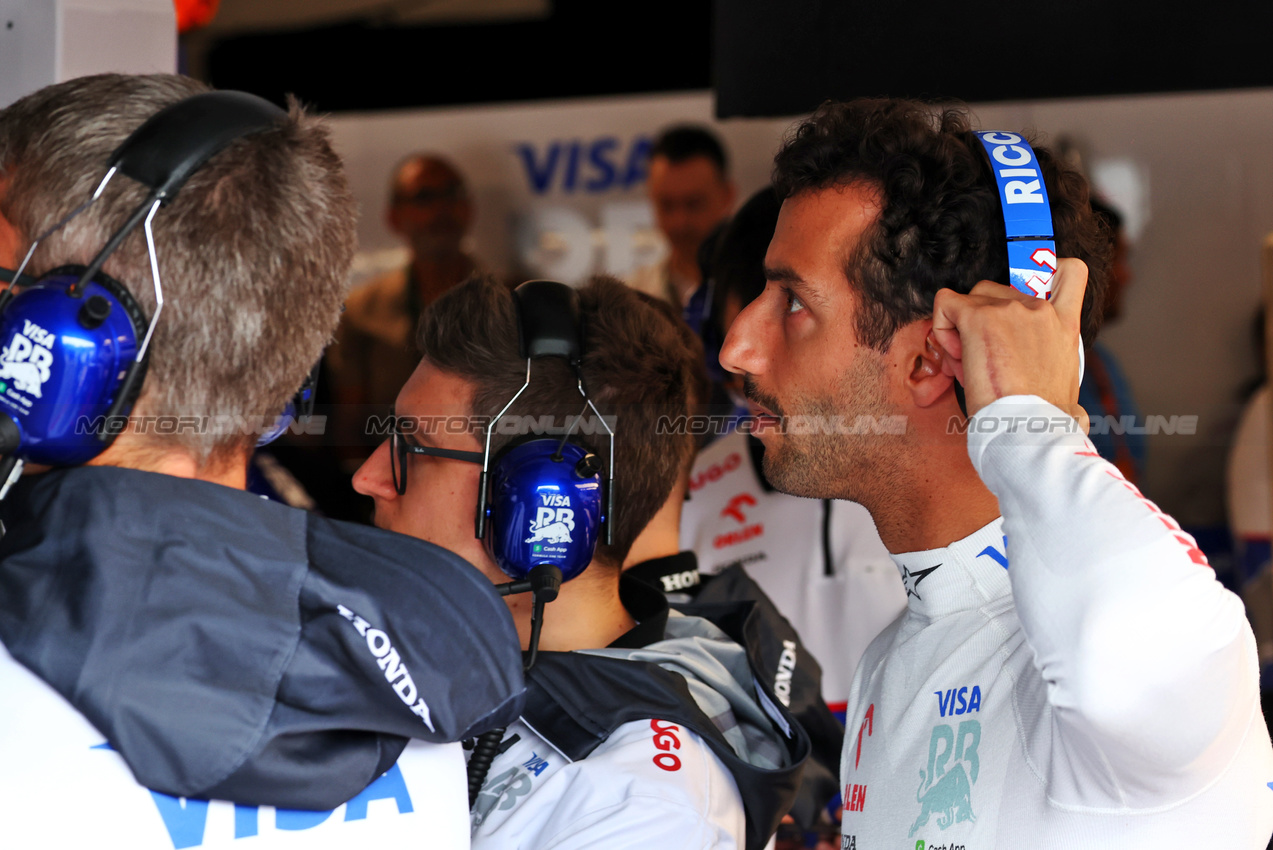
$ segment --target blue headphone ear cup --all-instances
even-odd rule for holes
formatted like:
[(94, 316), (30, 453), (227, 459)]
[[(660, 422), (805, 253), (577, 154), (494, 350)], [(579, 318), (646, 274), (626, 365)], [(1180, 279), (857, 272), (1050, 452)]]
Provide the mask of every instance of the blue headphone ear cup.
[[(141, 392), (150, 362), (148, 350), (139, 364), (135, 359), (137, 349), (145, 339), (149, 326), (149, 319), (130, 291), (119, 281), (99, 270), (90, 280), (90, 286), (99, 286), (113, 299), (112, 306), (119, 308), (131, 324), (132, 332), (131, 347), (125, 368), (118, 373), (118, 383), (110, 390), (107, 403), (113, 405), (119, 392), (127, 393), (120, 409), (123, 415), (112, 422), (105, 422), (106, 428), (96, 436), (100, 452), (110, 445), (127, 424), (127, 417)], [(79, 278), (85, 270), (83, 266), (69, 265), (54, 270), (48, 274), (67, 275)], [(93, 295), (91, 288), (85, 290), (83, 294), (86, 303)], [(134, 373), (131, 381), (127, 379), (130, 372)]]
[(276, 418), (272, 426), (258, 436), (255, 446), (258, 450), (272, 443), (283, 435), (297, 418), (295, 400), (289, 400), (283, 411)]
[(549, 563), (559, 568), (566, 582), (583, 572), (592, 560), (598, 540), (603, 507), (602, 478), (585, 459), (592, 457), (585, 448), (545, 437), (522, 443), (502, 452), (491, 467), (489, 503), (491, 513), (486, 539), (487, 549), (499, 567), (514, 580), (524, 580), (535, 566)]
[(275, 421), (272, 427), (258, 437), (255, 448), (261, 448), (275, 441), (285, 433), (292, 423), (298, 420), (305, 421), (313, 414), (315, 403), (318, 379), (322, 363), (321, 358), (313, 366), (300, 387)]
[(110, 444), (119, 430), (103, 419), (130, 373), (138, 375), (133, 384), (139, 391), (146, 364), (134, 361), (148, 324), (143, 313), (125, 286), (101, 273), (94, 277), (77, 297), (68, 293), (83, 272), (83, 267), (56, 268), (10, 299), (0, 319), (0, 413), (8, 416), (17, 426), (21, 437), (15, 454), (29, 461), (53, 465), (74, 465), (90, 460)]

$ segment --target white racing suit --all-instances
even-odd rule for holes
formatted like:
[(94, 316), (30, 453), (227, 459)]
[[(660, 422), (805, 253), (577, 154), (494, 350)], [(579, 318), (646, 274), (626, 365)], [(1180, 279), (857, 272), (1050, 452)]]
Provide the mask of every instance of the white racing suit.
[(971, 420), (968, 451), (978, 472), (999, 501), (1003, 517), (943, 549), (894, 556), (909, 596), (907, 611), (871, 644), (853, 681), (842, 764), (844, 849), (964, 847), (968, 850), (1151, 848), (1263, 850), (1273, 828), (1273, 752), (1260, 711), (1254, 640), (1239, 599), (1222, 587), (1191, 538), (1101, 458), (1063, 412), (1035, 397), (1008, 397), (986, 407)]
[[(706, 446), (697, 457), (690, 477), (690, 498), (683, 507), (680, 546), (695, 553), (703, 576), (716, 575), (734, 564), (740, 564), (797, 630), (809, 652), (823, 663), (822, 692), (831, 709), (842, 717), (856, 663), (872, 639), (905, 608), (905, 595), (868, 511), (860, 505), (847, 501), (806, 499), (775, 491), (761, 476), (762, 445), (737, 430)], [(664, 588), (670, 593), (682, 588), (674, 577), (668, 577)]]

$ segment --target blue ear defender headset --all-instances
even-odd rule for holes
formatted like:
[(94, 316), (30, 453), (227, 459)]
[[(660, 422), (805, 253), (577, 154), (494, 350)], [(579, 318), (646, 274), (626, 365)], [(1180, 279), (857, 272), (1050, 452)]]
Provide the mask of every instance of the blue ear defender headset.
[(318, 379), (322, 362), (321, 357), (311, 368), (301, 386), (272, 425), (258, 437), (256, 447), (260, 448), (270, 444), (287, 432), (292, 423), (298, 421), (307, 422), (313, 413)]
[(1036, 154), (1022, 135), (1000, 131), (983, 131), (975, 133), (988, 155), (996, 181), (1006, 230), (1010, 284), (1018, 290), (1033, 297), (1050, 298), (1052, 277), (1058, 266), (1050, 206), (1045, 183)]
[(550, 564), (560, 570), (562, 582), (578, 576), (592, 560), (603, 515), (600, 460), (581, 446), (550, 437), (523, 442), (501, 453), (490, 471), (489, 534), (484, 541), (495, 562), (514, 580), (528, 579), (536, 568)]
[[(1005, 226), (1010, 286), (1032, 297), (1050, 299), (1052, 292), (1052, 278), (1058, 266), (1051, 210), (1042, 169), (1035, 153), (1022, 134), (1003, 131), (979, 131), (975, 134), (985, 150), (996, 182)], [(956, 382), (955, 389), (960, 408), (966, 414), (963, 388)], [(1079, 345), (1080, 379), (1084, 369), (1084, 352), (1081, 339)]]
[[(484, 541), (494, 560), (515, 582), (508, 592), (522, 591), (519, 583), (531, 578), (537, 569), (548, 567), (558, 570), (565, 582), (579, 575), (590, 563), (602, 529), (608, 544), (612, 539), (610, 518), (613, 514), (614, 435), (586, 392), (580, 368), (582, 351), (577, 291), (564, 284), (536, 279), (522, 284), (513, 293), (518, 318), (520, 355), (526, 358), (526, 381), (487, 426), (484, 443), (483, 462), (474, 534)], [(561, 438), (539, 438), (505, 449), (492, 463), (490, 441), (501, 419), (530, 385), (533, 361), (547, 357), (564, 357), (573, 370), (583, 409)], [(609, 471), (603, 487), (600, 458), (568, 440), (578, 423), (589, 410), (608, 432), (610, 445)]]
[[(128, 415), (142, 387), (148, 361), (149, 346), (165, 302), (152, 228), (153, 219), (200, 167), (237, 138), (275, 127), (287, 113), (262, 98), (242, 92), (207, 92), (162, 109), (133, 132), (112, 154), (103, 177), (91, 197), (34, 240), (16, 273), (3, 275), (13, 284), (0, 295), (0, 453), (6, 456), (0, 468), (1, 499), (19, 475), (23, 461), (59, 466), (82, 464), (103, 451), (126, 426)], [(147, 196), (86, 267), (64, 266), (33, 280), (23, 272), (39, 244), (90, 207), (119, 172), (150, 189)], [(145, 234), (156, 306), (150, 319), (124, 286), (101, 272), (102, 265), (140, 223)], [(312, 402), (312, 380), (302, 390)]]
[[(537, 279), (521, 284), (513, 293), (518, 318), (520, 355), (526, 359), (526, 377), (522, 386), (487, 425), (475, 528), (475, 537), (482, 539), (496, 563), (513, 581), (496, 587), (502, 595), (532, 591), (534, 596), (526, 671), (535, 664), (545, 604), (556, 599), (562, 581), (579, 576), (591, 561), (602, 531), (607, 544), (612, 542), (614, 459), (614, 434), (587, 394), (581, 373), (582, 339), (578, 293), (566, 284)], [(490, 451), (491, 435), (510, 408), (530, 385), (533, 360), (562, 356), (572, 367), (583, 407), (561, 438), (537, 438), (507, 447), (492, 461)], [(477, 739), (468, 762), (469, 800), (472, 808), (502, 741), (505, 729), (490, 730)], [(568, 439), (589, 410), (609, 436), (609, 468), (603, 484), (601, 459)]]
[[(1034, 297), (1050, 299), (1052, 292), (1052, 278), (1058, 266), (1050, 204), (1041, 167), (1032, 148), (1021, 134), (999, 131), (982, 131), (976, 133), (987, 153), (995, 177), (1004, 218), (1009, 266), (1010, 284), (1018, 290)], [(1078, 345), (1079, 375), (1081, 381), (1085, 368), (1085, 353), (1081, 338)]]

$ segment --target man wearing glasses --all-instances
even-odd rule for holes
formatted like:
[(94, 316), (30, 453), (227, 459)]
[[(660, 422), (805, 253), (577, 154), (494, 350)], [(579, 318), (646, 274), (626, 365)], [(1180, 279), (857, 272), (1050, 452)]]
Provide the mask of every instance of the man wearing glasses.
[(337, 342), (326, 355), (337, 407), (334, 412), (334, 431), (347, 457), (362, 461), (375, 445), (364, 427), (367, 415), (388, 407), (419, 361), (413, 337), (423, 309), (476, 270), (476, 263), (463, 249), (462, 242), (472, 223), (474, 210), (464, 179), (452, 164), (438, 155), (419, 153), (406, 158), (395, 170), (386, 217), (389, 228), (408, 243), (412, 258), (407, 266), (379, 276), (356, 290), (348, 300), (337, 333)]
[[(694, 448), (690, 434), (660, 433), (658, 422), (684, 416), (697, 359), (671, 318), (618, 280), (596, 279), (578, 291), (583, 336), (582, 381), (602, 416), (613, 417), (615, 465), (611, 543), (600, 542), (587, 569), (565, 584), (544, 613), (536, 663), (528, 671), (528, 703), (522, 717), (493, 742), (498, 754), (483, 778), (470, 761), (471, 837), (477, 847), (599, 847), (762, 848), (794, 797), (795, 775), (808, 750), (807, 739), (772, 696), (761, 692), (745, 649), (706, 620), (670, 613), (663, 593), (620, 574), (632, 542), (663, 505)], [(367, 460), (354, 478), (354, 488), (375, 499), (375, 524), (435, 543), (463, 556), (492, 584), (510, 582), (474, 529), (487, 425), (527, 379), (512, 292), (494, 280), (474, 278), (451, 291), (426, 310), (418, 337), (424, 358), (398, 395), (394, 433)], [(550, 419), (563, 430), (581, 408), (576, 375), (561, 357), (533, 360), (529, 384), (501, 419), (490, 424), (492, 457), (528, 438), (522, 422)], [(531, 645), (531, 599), (524, 594), (506, 596), (524, 651)], [(603, 429), (579, 427), (570, 438), (608, 464), (610, 443)]]

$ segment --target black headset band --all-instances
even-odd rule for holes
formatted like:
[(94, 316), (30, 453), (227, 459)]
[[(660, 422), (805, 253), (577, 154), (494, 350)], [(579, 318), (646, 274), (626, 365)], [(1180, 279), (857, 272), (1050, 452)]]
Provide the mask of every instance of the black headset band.
[(531, 359), (548, 356), (564, 357), (578, 370), (582, 357), (582, 335), (578, 291), (567, 285), (556, 281), (535, 280), (522, 283), (513, 292), (518, 322), (519, 350), (522, 357)]
[[(101, 266), (129, 232), (139, 223), (156, 201), (166, 202), (172, 199), (185, 182), (213, 156), (238, 138), (277, 126), (287, 113), (260, 97), (243, 92), (226, 91), (202, 93), (173, 104), (159, 111), (131, 133), (112, 155), (108, 165), (151, 189), (150, 197), (131, 215), (129, 221), (117, 231), (84, 271), (74, 289), (81, 288), (89, 278), (99, 278)], [(126, 372), (107, 416), (111, 420), (125, 415), (124, 411), (140, 395), (150, 356), (147, 348), (141, 359), (133, 362)], [(104, 443), (111, 440), (111, 432), (105, 430), (98, 436)]]
[(236, 91), (213, 91), (199, 94), (173, 104), (154, 114), (128, 136), (114, 151), (107, 165), (151, 189), (149, 197), (133, 211), (127, 222), (116, 231), (89, 264), (73, 291), (77, 292), (92, 277), (129, 234), (149, 215), (156, 200), (165, 204), (172, 199), (187, 180), (213, 156), (239, 138), (274, 127), (287, 115), (282, 109), (258, 96)]
[(286, 111), (256, 95), (234, 91), (219, 91), (199, 94), (171, 105), (155, 114), (133, 132), (113, 153), (108, 165), (151, 189), (154, 199), (170, 200), (191, 175), (213, 156), (238, 138), (277, 126), (286, 116)]

